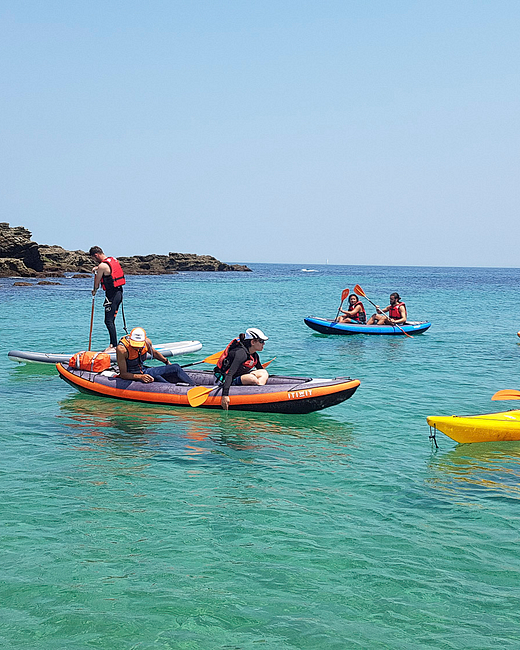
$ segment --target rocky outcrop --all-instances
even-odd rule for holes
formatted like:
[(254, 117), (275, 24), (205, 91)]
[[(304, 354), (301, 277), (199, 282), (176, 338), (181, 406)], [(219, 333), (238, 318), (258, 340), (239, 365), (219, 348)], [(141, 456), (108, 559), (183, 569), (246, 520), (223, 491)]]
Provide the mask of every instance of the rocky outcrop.
[[(0, 277), (62, 277), (66, 273), (91, 274), (93, 263), (88, 254), (83, 250), (69, 251), (59, 246), (40, 245), (31, 240), (32, 233), (23, 227), (11, 227), (5, 222), (0, 224)], [(224, 264), (212, 256), (180, 253), (170, 253), (166, 255), (155, 255), (118, 257), (126, 275), (139, 275), (172, 274), (183, 271), (251, 271), (247, 266)]]
[(155, 255), (124, 257), (118, 258), (126, 274), (167, 274), (176, 273), (180, 271), (251, 271), (247, 267), (239, 265), (229, 265), (221, 262), (212, 256), (191, 254), (175, 253), (169, 253), (168, 256), (164, 255)]

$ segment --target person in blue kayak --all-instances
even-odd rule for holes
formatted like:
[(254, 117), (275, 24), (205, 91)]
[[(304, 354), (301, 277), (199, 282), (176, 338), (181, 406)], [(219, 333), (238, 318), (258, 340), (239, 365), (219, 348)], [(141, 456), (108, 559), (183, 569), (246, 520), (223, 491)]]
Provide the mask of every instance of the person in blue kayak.
[(390, 294), (390, 305), (383, 309), (381, 309), (377, 304), (376, 307), (379, 313), (373, 314), (368, 321), (366, 325), (402, 325), (406, 323), (407, 317), (407, 312), (405, 303), (401, 302), (401, 298), (397, 292)]
[(230, 401), (229, 392), (231, 386), (262, 386), (266, 384), (269, 376), (268, 371), (264, 369), (259, 359), (258, 352), (262, 351), (268, 338), (259, 328), (249, 328), (241, 334), (228, 345), (217, 362), (214, 372), (217, 382), (222, 384), (222, 394), (221, 405), (224, 410), (228, 410)]
[[(151, 340), (147, 338), (146, 332), (143, 328), (137, 327), (131, 330), (130, 334), (121, 338), (116, 349), (116, 357), (119, 370), (119, 376), (123, 379), (148, 383), (155, 381), (165, 383), (183, 383), (195, 386), (196, 384), (178, 364), (171, 364), (160, 352), (153, 348)], [(145, 365), (146, 358), (154, 358), (164, 363), (165, 367), (149, 367)]]
[(366, 324), (366, 313), (363, 305), (356, 294), (351, 294), (349, 297), (349, 309), (347, 310), (340, 309), (341, 315), (337, 318), (337, 322), (342, 323), (349, 323)]

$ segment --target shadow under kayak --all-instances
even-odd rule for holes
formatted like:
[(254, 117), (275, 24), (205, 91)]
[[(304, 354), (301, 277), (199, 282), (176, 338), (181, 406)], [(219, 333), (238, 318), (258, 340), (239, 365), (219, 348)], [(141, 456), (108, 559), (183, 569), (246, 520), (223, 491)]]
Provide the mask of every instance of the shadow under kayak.
[[(232, 386), (229, 393), (231, 410), (240, 410), (296, 414), (302, 414), (320, 410), (339, 404), (353, 396), (361, 382), (347, 377), (331, 379), (320, 379), (280, 376), (272, 375), (265, 386)], [(115, 373), (108, 371), (99, 374), (73, 369), (58, 363), (56, 366), (61, 377), (70, 384), (84, 393), (112, 398), (156, 404), (169, 404), (175, 406), (189, 406), (187, 392), (192, 386), (159, 382), (147, 383), (120, 379)], [(221, 409), (221, 387), (217, 386), (212, 371), (189, 371), (189, 376), (199, 385), (207, 386), (216, 385), (207, 400), (200, 408)]]
[[(54, 365), (58, 363), (68, 364), (69, 359), (73, 356), (74, 352), (68, 353), (48, 353), (13, 350), (8, 353), (8, 357), (12, 360), (21, 363), (41, 363)], [(160, 352), (166, 357), (170, 357), (198, 351), (203, 347), (199, 341), (193, 340), (191, 341), (184, 341), (160, 344), (154, 345), (154, 348)], [(116, 351), (109, 353), (113, 362), (116, 358)]]
[(427, 423), (435, 430), (443, 433), (458, 443), (471, 443), (505, 441), (520, 441), (520, 410), (511, 410), (505, 412), (468, 416), (427, 416)]
[(407, 334), (417, 334), (425, 332), (431, 326), (431, 322), (409, 322), (401, 326), (402, 330), (397, 327), (388, 325), (372, 325), (348, 323), (341, 323), (331, 320), (311, 316), (304, 318), (304, 323), (312, 329), (323, 334), (344, 335), (358, 334), (379, 335), (404, 335), (402, 329)]

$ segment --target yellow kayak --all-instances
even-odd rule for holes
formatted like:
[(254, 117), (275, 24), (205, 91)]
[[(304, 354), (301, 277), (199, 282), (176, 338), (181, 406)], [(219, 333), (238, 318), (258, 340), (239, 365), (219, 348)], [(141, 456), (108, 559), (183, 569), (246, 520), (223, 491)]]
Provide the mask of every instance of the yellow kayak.
[(431, 416), (427, 417), (428, 424), (457, 442), (462, 443), (505, 441), (520, 441), (520, 410), (509, 410), (511, 411), (471, 416)]

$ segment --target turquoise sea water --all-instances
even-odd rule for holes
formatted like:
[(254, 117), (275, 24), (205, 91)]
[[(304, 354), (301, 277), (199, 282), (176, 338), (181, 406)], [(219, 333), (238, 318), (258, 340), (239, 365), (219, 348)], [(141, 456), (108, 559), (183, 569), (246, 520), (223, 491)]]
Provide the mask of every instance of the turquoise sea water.
[[(219, 350), (248, 325), (260, 327), (270, 336), (263, 358), (277, 357), (272, 372), (323, 377), (349, 375), (362, 381), (355, 396), (341, 405), (316, 414), (293, 416), (152, 407), (81, 395), (58, 378), (55, 369), (15, 364), (7, 359), (7, 350), (74, 351), (87, 347), (91, 303), (90, 280), (66, 279), (60, 286), (12, 287), (13, 280), (0, 280), (2, 338), (0, 344), (1, 535), (0, 648), (61, 649), (365, 648), (519, 648), (520, 443), (458, 445), (439, 433), (439, 451), (432, 450), (426, 415), (482, 413), (513, 408), (515, 403), (489, 401), (500, 388), (520, 388), (518, 291), (520, 270), (314, 266), (315, 272), (303, 272), (304, 265), (252, 265), (254, 273), (207, 274), (189, 273), (166, 277), (130, 277), (125, 295), (128, 325), (146, 327), (152, 340), (159, 342), (197, 338), (205, 345), (200, 353), (182, 358), (185, 364)], [(387, 305), (389, 292), (399, 290), (413, 320), (431, 319), (433, 328), (412, 340), (401, 337), (327, 337), (314, 333), (303, 324), (304, 315), (335, 316), (342, 289), (358, 283), (376, 303)], [(95, 347), (108, 344), (98, 295), (94, 337)]]

